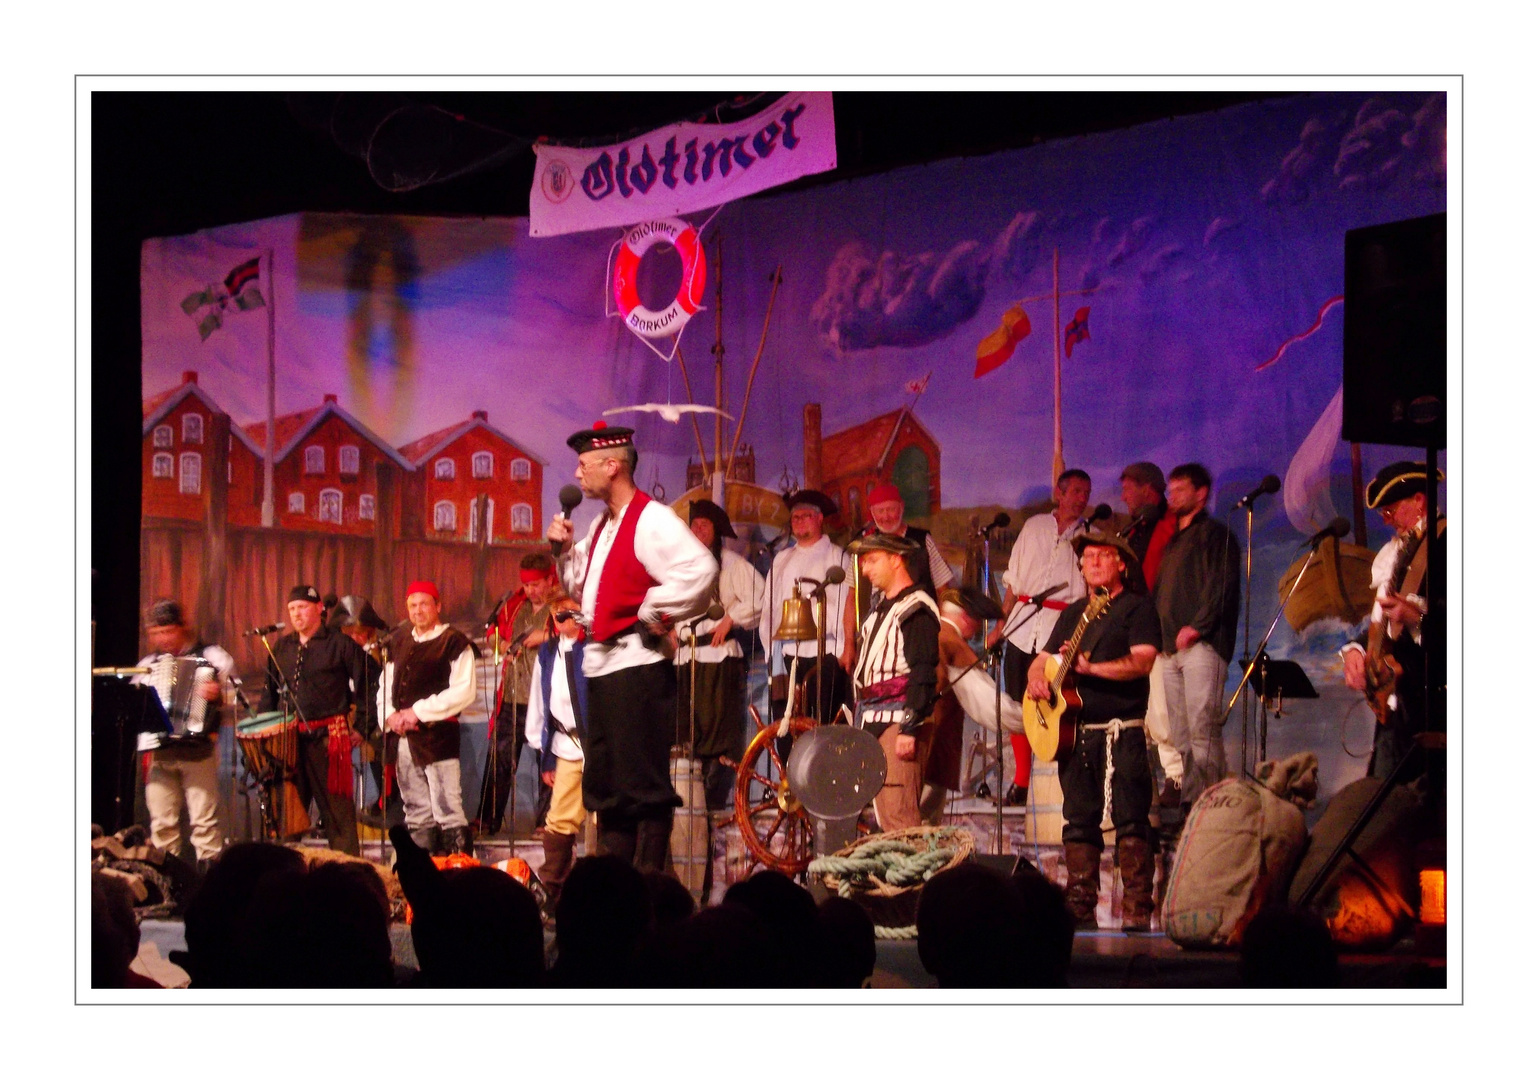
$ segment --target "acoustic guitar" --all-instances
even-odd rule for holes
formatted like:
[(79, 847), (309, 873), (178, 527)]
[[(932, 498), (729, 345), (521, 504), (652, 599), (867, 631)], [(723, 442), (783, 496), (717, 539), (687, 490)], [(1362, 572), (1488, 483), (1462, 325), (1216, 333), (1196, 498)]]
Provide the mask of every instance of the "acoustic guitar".
[[(1369, 626), (1365, 660), (1366, 697), (1380, 724), (1387, 724), (1391, 715), (1390, 700), (1395, 694), (1398, 681), (1403, 673), (1403, 668), (1389, 650), (1390, 638), (1387, 618), (1383, 618)], [(1396, 558), (1388, 584), (1389, 593), (1399, 594), (1420, 550), (1425, 532), (1425, 523), (1421, 522), (1405, 539)], [(1423, 571), (1417, 575), (1417, 586), (1423, 577)]]
[(1064, 651), (1057, 655), (1047, 655), (1045, 673), (1051, 692), (1047, 700), (1038, 700), (1027, 696), (1022, 703), (1022, 718), (1026, 736), (1034, 755), (1041, 760), (1062, 761), (1072, 753), (1076, 739), (1077, 719), (1083, 703), (1075, 688), (1073, 668), (1083, 636), (1090, 625), (1104, 613), (1112, 599), (1108, 589), (1100, 588), (1092, 595)]

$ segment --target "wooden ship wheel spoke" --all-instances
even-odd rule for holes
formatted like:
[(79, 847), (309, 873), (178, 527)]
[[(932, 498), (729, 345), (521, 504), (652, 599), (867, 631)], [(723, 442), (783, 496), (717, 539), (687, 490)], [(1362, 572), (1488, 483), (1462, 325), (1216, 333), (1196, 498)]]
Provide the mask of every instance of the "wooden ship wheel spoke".
[[(734, 795), (734, 817), (745, 847), (753, 862), (792, 876), (802, 873), (810, 862), (815, 823), (790, 790), (776, 743), (777, 724), (764, 725), (755, 707), (749, 708), (758, 729), (738, 766)], [(813, 729), (816, 723), (808, 718), (792, 718), (790, 730), (791, 739)]]

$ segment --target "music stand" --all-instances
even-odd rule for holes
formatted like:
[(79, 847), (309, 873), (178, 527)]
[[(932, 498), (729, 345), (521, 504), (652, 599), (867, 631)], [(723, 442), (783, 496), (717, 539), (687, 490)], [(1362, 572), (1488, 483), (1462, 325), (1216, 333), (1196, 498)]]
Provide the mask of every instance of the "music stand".
[(1275, 716), (1282, 716), (1282, 699), (1317, 699), (1319, 695), (1303, 668), (1294, 661), (1272, 658), (1263, 648), (1257, 654), (1247, 683), (1256, 694), (1260, 705), (1258, 759), (1264, 761), (1267, 750), (1267, 733), (1266, 704), (1271, 697), (1276, 699)]

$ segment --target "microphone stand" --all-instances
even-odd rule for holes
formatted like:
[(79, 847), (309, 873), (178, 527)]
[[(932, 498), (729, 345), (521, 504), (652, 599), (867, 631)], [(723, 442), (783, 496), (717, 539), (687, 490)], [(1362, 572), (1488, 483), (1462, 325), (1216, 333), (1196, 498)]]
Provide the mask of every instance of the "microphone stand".
[[(687, 792), (687, 875), (690, 880), (684, 884), (693, 894), (696, 816), (694, 773), (696, 759), (697, 727), (697, 680), (698, 624), (711, 617), (708, 611), (682, 624), (689, 631), (690, 669), (689, 745), (687, 751), (685, 781)], [(704, 768), (700, 764), (701, 783), (703, 787)], [(699, 901), (703, 904), (709, 898), (702, 895)], [(703, 895), (703, 875), (700, 882)]]
[[(270, 807), (264, 810), (264, 819), (272, 830), (275, 842), (282, 844), (281, 826), (277, 819), (281, 809), (276, 803), (276, 793), (285, 779), (283, 763), (275, 761), (268, 776), (264, 777), (261, 782), (266, 791)], [(284, 703), (286, 718), (290, 707), (300, 723), (308, 722), (267, 639), (267, 633), (258, 635), (271, 661), (277, 676), (279, 700)], [(296, 752), (296, 768), (299, 738), (296, 730), (294, 737)]]
[[(983, 655), (967, 668), (968, 672), (990, 654), (996, 657), (995, 678), (996, 693), (995, 698), (996, 782), (995, 799), (995, 854), (1004, 855), (1003, 803), (1006, 790), (1003, 781), (1003, 754), (1002, 703), (1003, 657), (1009, 633), (1016, 631), (1043, 609), (1046, 596), (1040, 593), (1035, 596), (1023, 599), (1000, 621), (1000, 637), (995, 647), (985, 649)], [(1012, 616), (1023, 608), (1028, 609), (1025, 615), (1011, 626)]]
[[(1241, 694), (1246, 694), (1250, 677), (1259, 660), (1260, 656), (1264, 655), (1266, 646), (1279, 623), (1291, 599), (1311, 564), (1306, 560), (1287, 595), (1282, 601), (1254, 655), (1248, 658), (1246, 667), (1241, 677), (1240, 685), (1229, 699), (1219, 726), (1226, 722)], [(1248, 778), (1254, 778), (1246, 759), (1242, 771)]]

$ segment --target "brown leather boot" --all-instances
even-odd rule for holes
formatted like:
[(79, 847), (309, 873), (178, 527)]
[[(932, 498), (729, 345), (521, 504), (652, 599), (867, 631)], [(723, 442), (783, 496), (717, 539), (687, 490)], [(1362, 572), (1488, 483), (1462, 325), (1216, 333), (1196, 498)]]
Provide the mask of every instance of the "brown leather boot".
[(1154, 873), (1153, 850), (1148, 841), (1137, 837), (1123, 837), (1118, 839), (1117, 852), (1123, 890), (1122, 910), (1123, 914), (1122, 930), (1128, 933), (1147, 933), (1151, 928), (1151, 918), (1153, 907), (1153, 881)]
[(546, 893), (546, 912), (552, 914), (555, 910), (563, 885), (574, 864), (575, 834), (563, 834), (546, 831), (543, 837), (544, 861), (538, 873), (539, 880)]
[(1068, 878), (1066, 893), (1067, 905), (1075, 920), (1076, 929), (1096, 929), (1098, 925), (1095, 914), (1098, 898), (1100, 862), (1100, 850), (1092, 845), (1078, 842), (1064, 842), (1064, 855)]

